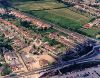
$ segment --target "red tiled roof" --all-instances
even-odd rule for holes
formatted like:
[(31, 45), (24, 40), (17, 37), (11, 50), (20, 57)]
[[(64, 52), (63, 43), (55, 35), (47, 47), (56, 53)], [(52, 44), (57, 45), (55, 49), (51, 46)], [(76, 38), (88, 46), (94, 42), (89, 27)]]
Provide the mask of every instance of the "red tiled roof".
[(90, 28), (92, 26), (90, 24), (86, 24), (85, 23), (84, 28)]

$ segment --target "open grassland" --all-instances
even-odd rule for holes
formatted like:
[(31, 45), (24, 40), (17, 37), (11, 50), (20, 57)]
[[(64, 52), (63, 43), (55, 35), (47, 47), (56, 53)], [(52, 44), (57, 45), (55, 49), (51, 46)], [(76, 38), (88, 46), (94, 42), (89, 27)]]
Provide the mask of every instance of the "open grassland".
[(66, 8), (62, 9), (58, 9), (52, 10), (38, 11), (33, 11), (27, 12), (35, 16), (45, 20), (49, 22), (51, 22), (60, 26), (64, 28), (74, 29), (72, 30), (76, 29), (80, 29), (83, 25), (89, 21), (89, 18), (74, 12), (69, 10), (70, 9), (64, 9)]
[(7, 1), (16, 2), (23, 2), (34, 1), (56, 1), (54, 0), (9, 0)]
[(95, 29), (93, 28), (89, 29), (81, 29), (81, 31), (87, 34), (92, 37), (96, 37), (96, 35), (99, 31), (100, 33), (100, 29), (98, 28)]
[(48, 12), (56, 15), (70, 19), (74, 21), (76, 21), (82, 24), (86, 23), (89, 19), (89, 18), (82, 15), (74, 12), (70, 10), (65, 8), (62, 8), (60, 9), (48, 10)]
[(18, 9), (23, 11), (36, 10), (44, 10), (51, 9), (60, 8), (64, 7), (64, 5), (60, 3), (56, 2), (51, 2), (53, 1), (49, 2), (51, 1), (42, 2), (44, 1), (34, 1), (36, 2), (32, 1), (28, 1), (30, 2), (24, 2), (18, 5), (17, 3), (15, 8), (19, 8)]
[(15, 8), (20, 9), (18, 10), (23, 11), (32, 15), (40, 18), (48, 22), (50, 22), (60, 26), (64, 28), (65, 28), (73, 30), (78, 31), (84, 34), (84, 33), (89, 36), (95, 37), (95, 34), (100, 31), (98, 28), (97, 30), (91, 29), (82, 29), (83, 25), (89, 22), (91, 18), (91, 17), (85, 15), (71, 10), (67, 8), (65, 8), (64, 4), (60, 3), (57, 2), (53, 0), (54, 1), (49, 0), (51, 1), (48, 0), (46, 1), (30, 1), (17, 4), (15, 4)]
[(23, 3), (18, 5), (18, 4), (14, 7), (18, 9), (19, 9), (19, 10), (27, 12), (33, 15), (45, 20), (59, 25), (66, 28), (70, 27), (68, 28), (73, 28), (73, 26), (76, 28), (81, 28), (82, 26), (83, 25), (88, 22), (90, 18), (87, 17), (72, 11), (66, 8), (65, 8), (64, 4), (56, 2), (57, 1), (31, 1), (27, 2), (23, 2)]

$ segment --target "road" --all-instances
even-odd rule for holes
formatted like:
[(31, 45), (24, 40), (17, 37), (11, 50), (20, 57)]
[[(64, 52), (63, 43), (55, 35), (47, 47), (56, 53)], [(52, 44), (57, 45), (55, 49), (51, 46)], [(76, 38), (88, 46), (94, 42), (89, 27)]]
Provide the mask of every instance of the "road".
[[(93, 53), (95, 49), (97, 46), (96, 46), (92, 49), (94, 50), (88, 53), (90, 54), (87, 54), (77, 59), (76, 59), (69, 61), (58, 64), (51, 66), (46, 67), (42, 69), (32, 70), (34, 71), (26, 72), (19, 75), (30, 75), (36, 73), (47, 72), (57, 70), (67, 66), (73, 65), (75, 62), (78, 63), (82, 62), (80, 63), (84, 62), (88, 61), (86, 62), (92, 61), (96, 61), (96, 59), (94, 60), (92, 60), (96, 57), (94, 56), (100, 55), (95, 53), (97, 52)], [(51, 23), (47, 22), (47, 23), (51, 25), (53, 29), (55, 29), (66, 34), (74, 36), (76, 35), (82, 37), (80, 38), (87, 40), (85, 39), (89, 39), (94, 40), (100, 42), (98, 40), (91, 38), (88, 37), (80, 34), (76, 32), (71, 31), (67, 29), (65, 29), (61, 27)], [(38, 19), (40, 18), (38, 18), (31, 16), (32, 17)], [(25, 14), (24, 12), (23, 14)], [(88, 58), (89, 56), (90, 58)], [(42, 20), (42, 21), (43, 21), (44, 20)], [(100, 49), (100, 46), (99, 47)], [(90, 57), (90, 56), (91, 56), (92, 57)], [(86, 61), (86, 59), (87, 59), (87, 60)], [(40, 20), (41, 20), (41, 19), (40, 19)]]
[(38, 73), (44, 73), (52, 71), (55, 71), (61, 69), (65, 67), (67, 67), (76, 63), (77, 64), (83, 63), (96, 61), (100, 61), (100, 45), (96, 45), (98, 46), (94, 46), (92, 51), (91, 51), (87, 54), (77, 59), (72, 60), (65, 62), (63, 62), (59, 64), (52, 66), (41, 69), (39, 69), (28, 72), (23, 73), (18, 76), (26, 76)]
[(71, 31), (67, 29), (61, 27), (50, 22), (45, 21), (46, 20), (41, 19), (29, 14), (22, 12), (18, 10), (12, 9), (13, 10), (23, 14), (30, 17), (31, 18), (39, 20), (43, 22), (43, 23), (46, 22), (45, 23), (50, 25), (52, 28), (64, 33), (70, 36), (72, 33), (73, 35), (71, 36), (73, 36), (77, 35), (86, 40), (87, 39), (93, 40), (99, 42), (100, 42), (99, 40), (92, 38), (86, 36), (73, 31)]
[[(50, 67), (46, 67), (42, 69), (37, 69), (37, 70), (34, 70), (29, 72), (23, 73), (19, 75), (30, 75), (35, 73), (48, 72), (53, 70), (57, 70), (67, 66), (73, 65), (76, 62), (77, 64), (78, 62), (83, 62), (87, 60), (83, 60), (87, 58), (91, 55), (92, 56), (92, 55), (95, 55), (95, 53), (92, 53), (93, 51), (86, 55), (83, 56), (77, 59), (75, 59), (67, 62), (63, 62), (62, 64), (57, 64), (58, 65), (50, 66)], [(86, 40), (87, 39), (93, 40), (98, 42), (100, 42), (100, 41), (80, 34), (76, 32), (70, 31), (71, 30), (65, 29), (52, 23), (46, 22), (52, 26), (53, 29), (55, 29), (66, 34), (69, 35), (73, 34), (72, 36), (74, 36), (77, 35), (80, 36), (81, 38)], [(41, 20), (41, 19), (32, 16), (25, 13), (22, 14), (28, 15), (30, 17)], [(93, 60), (89, 58), (87, 61)], [(42, 20), (44, 22), (44, 20)], [(74, 33), (74, 34), (73, 34)], [(94, 50), (94, 49), (93, 49)]]
[[(58, 65), (58, 67), (59, 68), (53, 67), (57, 70), (61, 68), (72, 65), (75, 63), (83, 63), (87, 61), (87, 62), (94, 61), (98, 61), (99, 60), (100, 61), (100, 52), (99, 48), (100, 50), (100, 45), (96, 46), (95, 46), (92, 51), (91, 50), (88, 54), (81, 57), (80, 58), (69, 61), (66, 62)], [(98, 53), (97, 51), (98, 49)], [(99, 58), (97, 58), (98, 56)]]

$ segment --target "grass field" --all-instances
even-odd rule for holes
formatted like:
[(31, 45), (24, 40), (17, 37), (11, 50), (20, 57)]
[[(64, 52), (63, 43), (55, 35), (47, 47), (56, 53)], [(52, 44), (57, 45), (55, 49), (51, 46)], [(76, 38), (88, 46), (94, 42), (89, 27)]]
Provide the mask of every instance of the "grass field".
[(18, 9), (23, 11), (36, 10), (44, 10), (51, 9), (60, 8), (64, 7), (64, 5), (60, 3), (56, 2), (48, 1), (44, 2), (40, 1), (34, 1), (36, 2), (32, 1), (27, 2), (21, 3), (18, 5), (17, 3), (15, 8), (19, 8)]
[[(66, 22), (68, 21), (70, 23), (66, 24), (66, 23), (64, 25), (72, 24), (73, 25), (72, 23), (73, 22), (77, 22), (76, 23), (79, 24), (79, 27), (82, 23), (82, 25), (88, 22), (89, 18), (80, 14), (74, 12), (68, 9), (66, 9), (63, 3), (59, 3), (55, 1), (31, 1), (27, 2), (24, 2), (18, 5), (18, 4), (14, 7), (17, 8), (22, 11), (31, 11), (33, 15), (38, 16), (41, 18), (43, 18), (44, 17), (44, 19), (53, 21), (58, 21), (58, 22), (55, 23), (58, 23), (60, 21), (57, 20), (63, 19), (61, 18), (65, 19)], [(77, 25), (75, 23), (73, 24)], [(45, 15), (45, 17), (43, 16)], [(72, 22), (70, 21), (72, 20)], [(56, 18), (57, 17), (59, 18)]]
[(54, 0), (9, 0), (7, 1), (16, 2), (23, 2), (34, 1), (56, 1)]
[(71, 10), (67, 8), (65, 8), (64, 4), (60, 3), (59, 3), (54, 0), (50, 1), (52, 0), (48, 0), (46, 1), (34, 1), (20, 2), (19, 4), (15, 4), (15, 8), (20, 9), (18, 10), (23, 11), (32, 15), (40, 18), (48, 22), (50, 22), (58, 25), (64, 28), (70, 29), (73, 30), (78, 30), (82, 32), (87, 34), (89, 36), (93, 36), (94, 38), (94, 34), (95, 34), (100, 31), (98, 28), (98, 30), (90, 29), (81, 29), (83, 25), (89, 22), (91, 18), (92, 17), (87, 16), (89, 15), (85, 16), (84, 13), (82, 16), (82, 14), (78, 12), (78, 13)]
[(64, 8), (60, 9), (58, 9), (50, 10), (47, 12), (55, 14), (59, 16), (60, 16), (73, 20), (81, 23), (82, 24), (86, 23), (89, 19), (89, 18), (74, 12), (68, 9)]
[(89, 21), (89, 18), (74, 12), (69, 10), (69, 9), (62, 8), (60, 9), (49, 10), (41, 11), (34, 11), (28, 12), (31, 14), (35, 16), (45, 20), (51, 22), (60, 26), (64, 28), (69, 28), (70, 30), (70, 28), (74, 30), (75, 29), (80, 29), (83, 25)]
[(90, 36), (92, 37), (96, 37), (96, 35), (99, 31), (100, 33), (100, 29), (95, 28), (97, 29), (92, 28), (90, 29), (79, 29), (83, 32), (86, 33)]

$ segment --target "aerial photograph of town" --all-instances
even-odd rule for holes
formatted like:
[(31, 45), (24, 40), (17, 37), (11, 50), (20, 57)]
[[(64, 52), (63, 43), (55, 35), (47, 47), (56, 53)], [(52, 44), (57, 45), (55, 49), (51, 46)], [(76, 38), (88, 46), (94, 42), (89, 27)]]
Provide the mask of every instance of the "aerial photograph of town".
[(100, 78), (100, 0), (0, 0), (0, 78)]

